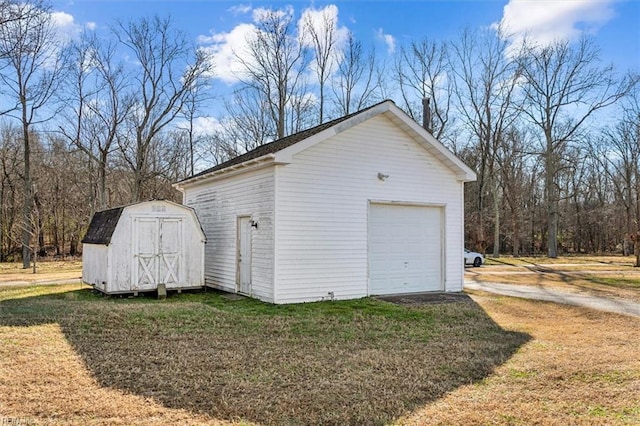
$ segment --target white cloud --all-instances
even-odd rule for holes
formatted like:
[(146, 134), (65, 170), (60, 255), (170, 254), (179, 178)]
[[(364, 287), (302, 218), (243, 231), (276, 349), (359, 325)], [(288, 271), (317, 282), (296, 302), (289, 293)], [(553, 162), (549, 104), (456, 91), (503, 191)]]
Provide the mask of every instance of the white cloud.
[(243, 67), (237, 58), (246, 50), (247, 42), (256, 31), (256, 27), (252, 24), (243, 23), (236, 26), (229, 33), (213, 33), (208, 36), (199, 35), (198, 40), (201, 44), (209, 45), (203, 48), (211, 55), (213, 63), (214, 76), (228, 84), (232, 84), (238, 82), (243, 72)]
[(88, 22), (85, 24), (85, 28), (92, 31), (97, 29), (97, 24), (94, 22)]
[(65, 44), (78, 37), (82, 30), (82, 26), (77, 23), (72, 15), (65, 12), (52, 12), (51, 15), (52, 22), (60, 38), (61, 42)]
[(264, 22), (271, 18), (275, 15), (279, 18), (291, 20), (293, 18), (294, 12), (293, 8), (290, 4), (284, 8), (275, 10), (264, 8), (258, 8), (253, 10), (253, 19), (255, 23), (259, 23)]
[(596, 31), (603, 25), (614, 17), (613, 4), (615, 0), (574, 0), (570, 1), (510, 0), (503, 10), (503, 17), (499, 23), (494, 23), (492, 27), (496, 28), (500, 25), (513, 43), (517, 44), (526, 36), (529, 40), (543, 46), (557, 40), (572, 40), (577, 38), (582, 34)]
[(53, 12), (51, 15), (53, 22), (55, 26), (60, 28), (69, 27), (74, 25), (74, 17), (66, 12)]
[(228, 11), (236, 15), (249, 13), (252, 9), (252, 5), (244, 5), (240, 4), (240, 5), (233, 6), (228, 9)]
[(321, 9), (316, 9), (312, 7), (306, 9), (302, 12), (301, 17), (298, 23), (298, 29), (301, 41), (305, 46), (309, 47), (313, 45), (310, 35), (306, 30), (306, 24), (308, 21), (322, 40), (325, 36), (321, 34), (327, 27), (325, 21), (329, 23), (328, 27), (333, 29), (334, 34), (334, 38), (336, 45), (341, 46), (348, 40), (349, 30), (344, 26), (339, 26), (338, 19), (338, 7), (335, 5), (329, 5)]
[(379, 28), (376, 33), (376, 38), (384, 42), (387, 48), (387, 53), (391, 54), (395, 52), (396, 45), (396, 41), (395, 37), (389, 34), (385, 34), (383, 29)]
[[(321, 43), (330, 38), (324, 33), (331, 31), (334, 45), (332, 55), (326, 69), (328, 71), (335, 70), (337, 63), (342, 57), (342, 51), (348, 40), (349, 34), (348, 28), (339, 25), (338, 12), (338, 7), (335, 5), (329, 5), (321, 9), (317, 9), (310, 7), (303, 11), (298, 22), (298, 31), (300, 42), (303, 47), (314, 49), (315, 45), (311, 33), (308, 28), (309, 24), (313, 29), (313, 32), (317, 35)], [(315, 67), (315, 62), (310, 66)]]
[(238, 82), (241, 78), (245, 68), (239, 58), (248, 62), (252, 60), (251, 56), (246, 54), (248, 45), (258, 30), (260, 24), (275, 16), (285, 21), (293, 19), (294, 11), (292, 6), (288, 6), (283, 9), (276, 10), (263, 8), (251, 9), (253, 22), (251, 23), (241, 23), (236, 26), (229, 32), (212, 32), (208, 35), (201, 35), (197, 37), (198, 42), (205, 46), (202, 48), (211, 55), (213, 63), (213, 77), (217, 78), (230, 85)]
[(193, 123), (194, 133), (200, 135), (210, 135), (222, 129), (222, 125), (216, 118), (208, 116), (204, 116), (195, 118)]

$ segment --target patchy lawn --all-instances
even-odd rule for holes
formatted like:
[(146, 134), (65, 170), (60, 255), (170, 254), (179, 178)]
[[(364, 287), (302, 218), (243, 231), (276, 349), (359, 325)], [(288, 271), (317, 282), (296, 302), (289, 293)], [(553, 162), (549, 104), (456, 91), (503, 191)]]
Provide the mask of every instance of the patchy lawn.
[(480, 282), (493, 282), (544, 287), (557, 287), (569, 291), (607, 297), (619, 297), (640, 302), (640, 268), (633, 268), (634, 257), (565, 257), (554, 259), (555, 263), (549, 263), (547, 258), (537, 260), (541, 263), (528, 263), (529, 258), (506, 258), (494, 259), (492, 263), (480, 268), (465, 268), (465, 279)]
[(551, 258), (544, 256), (539, 256), (535, 257), (527, 256), (516, 257), (510, 256), (502, 256), (498, 258), (492, 258), (490, 253), (487, 253), (487, 265), (499, 265), (503, 264), (516, 266), (535, 265), (564, 264), (618, 265), (625, 266), (633, 266), (635, 260), (635, 256), (605, 256), (583, 255), (572, 255), (560, 256), (556, 258)]
[(623, 425), (640, 424), (640, 319), (556, 304), (488, 295), (478, 292), (472, 296), (503, 329), (528, 333), (533, 338), (487, 379), (457, 389), (438, 400), (401, 419), (398, 423), (405, 425), (424, 424), (434, 425), (491, 424), (511, 425), (526, 424), (561, 425)]
[(174, 295), (163, 302), (150, 298), (105, 298), (80, 285), (12, 288), (0, 289), (0, 416), (26, 418), (45, 423), (72, 424), (137, 424), (255, 422), (266, 424), (384, 424), (418, 411), (463, 386), (485, 383), (497, 367), (509, 360), (529, 339), (528, 330), (502, 329), (480, 305), (469, 299), (456, 302), (407, 307), (370, 299), (282, 306), (268, 305), (251, 299), (229, 300), (214, 292)]
[(81, 261), (48, 261), (36, 262), (36, 273), (34, 274), (32, 268), (26, 269), (22, 269), (22, 263), (14, 262), (6, 262), (0, 263), (0, 287), (3, 283), (14, 282), (18, 281), (30, 283), (42, 280), (63, 280), (80, 278), (82, 274), (82, 265)]

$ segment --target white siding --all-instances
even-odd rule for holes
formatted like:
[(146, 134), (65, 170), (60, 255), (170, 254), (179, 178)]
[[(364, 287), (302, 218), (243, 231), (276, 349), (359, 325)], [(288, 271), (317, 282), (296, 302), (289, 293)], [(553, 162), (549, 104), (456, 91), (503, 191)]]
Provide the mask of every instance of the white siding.
[(274, 180), (273, 166), (209, 183), (187, 187), (184, 191), (184, 203), (195, 209), (208, 240), (205, 250), (205, 280), (207, 285), (233, 292), (237, 292), (236, 275), (237, 225), (239, 216), (250, 216), (257, 224), (257, 228), (252, 228), (252, 266), (251, 270), (252, 284), (251, 295), (266, 301), (273, 301), (273, 252)]
[(88, 244), (84, 244), (82, 256), (83, 261), (82, 268), (82, 279), (84, 283), (98, 287), (101, 291), (106, 291), (108, 280), (109, 282), (108, 271), (108, 247), (104, 245)]
[[(145, 218), (159, 220), (178, 220), (180, 224), (180, 232), (175, 234), (165, 233), (164, 238), (181, 238), (173, 243), (181, 248), (178, 261), (178, 282), (166, 286), (170, 288), (204, 287), (203, 254), (204, 249), (202, 240), (203, 236), (197, 219), (193, 216), (192, 212), (184, 207), (170, 203), (142, 203), (130, 206), (124, 210), (114, 234), (118, 238), (129, 242), (125, 248), (123, 243), (117, 254), (118, 260), (115, 260), (116, 252), (112, 254), (116, 263), (124, 266), (116, 273), (120, 276), (118, 281), (123, 283), (126, 278), (130, 282), (134, 281), (133, 273), (135, 265), (130, 264), (137, 261), (133, 252), (134, 242), (132, 238), (136, 233), (133, 227), (135, 218)], [(169, 241), (163, 244), (171, 244)]]
[[(462, 287), (463, 261), (462, 200), (463, 185), (450, 170), (384, 116), (380, 115), (294, 155), (292, 164), (276, 167), (277, 188), (275, 259), (276, 304), (327, 299), (331, 291), (336, 298), (343, 299), (368, 296), (368, 223), (367, 212), (371, 201), (444, 206), (445, 251), (444, 286), (446, 291), (460, 291)], [(377, 178), (378, 173), (390, 176), (384, 182)]]

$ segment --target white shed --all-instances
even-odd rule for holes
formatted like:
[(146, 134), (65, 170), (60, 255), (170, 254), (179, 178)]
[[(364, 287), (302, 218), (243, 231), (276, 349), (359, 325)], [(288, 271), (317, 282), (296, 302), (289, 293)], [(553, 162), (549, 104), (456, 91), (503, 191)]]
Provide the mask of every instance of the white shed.
[(168, 201), (156, 200), (95, 212), (83, 241), (83, 257), (82, 278), (84, 282), (107, 294), (134, 293), (157, 290), (159, 284), (164, 284), (167, 290), (178, 290), (204, 287), (204, 256), (205, 236), (194, 209)]
[(205, 285), (243, 294), (274, 303), (287, 303), (356, 298), (372, 295), (435, 291), (457, 292), (463, 289), (464, 182), (475, 180), (475, 173), (430, 134), (389, 100), (369, 108), (270, 143), (175, 184), (183, 193), (183, 203), (195, 209), (209, 238), (205, 255)]

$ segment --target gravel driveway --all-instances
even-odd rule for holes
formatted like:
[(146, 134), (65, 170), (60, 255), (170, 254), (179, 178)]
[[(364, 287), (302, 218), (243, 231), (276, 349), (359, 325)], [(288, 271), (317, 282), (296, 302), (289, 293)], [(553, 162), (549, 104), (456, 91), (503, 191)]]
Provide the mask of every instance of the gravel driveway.
[(479, 290), (491, 293), (523, 298), (553, 302), (563, 304), (579, 306), (609, 312), (627, 315), (631, 316), (640, 317), (640, 303), (632, 302), (627, 300), (615, 298), (610, 298), (572, 293), (553, 288), (545, 288), (522, 285), (513, 285), (500, 283), (465, 281), (464, 289)]

